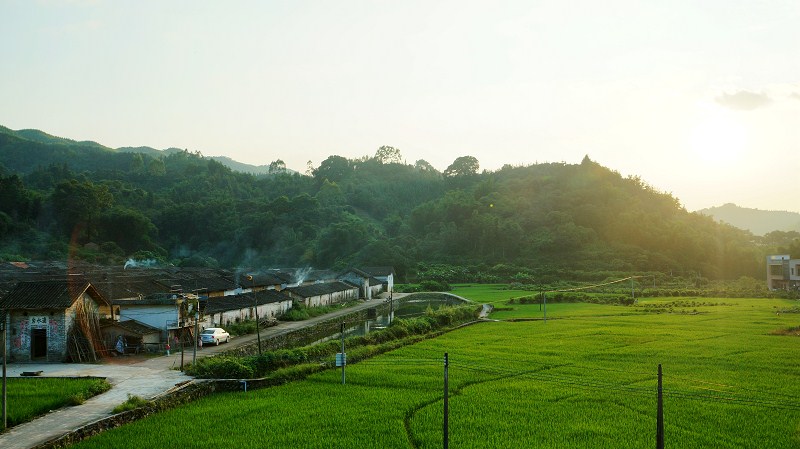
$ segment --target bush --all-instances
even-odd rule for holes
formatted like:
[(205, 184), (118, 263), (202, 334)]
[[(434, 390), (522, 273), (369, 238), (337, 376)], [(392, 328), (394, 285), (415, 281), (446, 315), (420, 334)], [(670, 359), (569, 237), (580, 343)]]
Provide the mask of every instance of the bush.
[(247, 320), (240, 322), (236, 323), (232, 323), (226, 326), (226, 330), (233, 336), (237, 336), (255, 333), (256, 331), (256, 325), (255, 320)]
[(224, 379), (235, 378), (252, 378), (254, 373), (254, 369), (246, 364), (240, 359), (234, 358), (213, 357), (201, 359), (195, 364), (191, 365), (186, 369), (186, 373), (194, 377), (209, 378), (220, 378)]
[(425, 280), (420, 282), (419, 286), (422, 291), (450, 291), (451, 289), (450, 285), (444, 281), (429, 280)]
[(145, 406), (150, 405), (151, 401), (146, 400), (138, 396), (134, 395), (128, 394), (127, 400), (114, 408), (112, 413), (120, 413), (126, 411), (133, 410)]

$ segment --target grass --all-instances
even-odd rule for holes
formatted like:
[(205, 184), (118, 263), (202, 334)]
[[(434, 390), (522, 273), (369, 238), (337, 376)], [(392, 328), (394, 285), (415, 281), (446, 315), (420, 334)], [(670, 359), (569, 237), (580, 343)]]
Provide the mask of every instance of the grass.
[(7, 378), (7, 387), (8, 402), (7, 409), (9, 426), (17, 425), (31, 420), (36, 417), (65, 406), (82, 404), (86, 400), (111, 388), (110, 384), (104, 379), (75, 379), (53, 378)]
[[(489, 322), (471, 326), (349, 366), (345, 386), (338, 370), (325, 371), (279, 387), (248, 392), (218, 394), (95, 437), (80, 444), (77, 448), (116, 447), (129, 444), (141, 449), (175, 446), (210, 448), (222, 445), (242, 448), (273, 447), (334, 448), (436, 448), (442, 446), (443, 352), (450, 354), (450, 447), (469, 448), (523, 447), (552, 448), (653, 448), (656, 422), (656, 374), (658, 363), (664, 367), (665, 436), (668, 447), (693, 448), (800, 448), (800, 338), (770, 334), (775, 330), (798, 326), (798, 314), (776, 314), (776, 309), (793, 307), (797, 302), (771, 299), (703, 299), (709, 305), (692, 307), (684, 314), (672, 298), (640, 300), (639, 307), (582, 304), (548, 304), (548, 321)], [(458, 286), (456, 293), (481, 302), (505, 302), (510, 294), (485, 286), (474, 290)], [(516, 305), (513, 311), (497, 312), (515, 318), (539, 318), (538, 305)], [(183, 423), (182, 433), (170, 432), (176, 421)], [(226, 419), (206, 419), (223, 410)], [(187, 440), (184, 435), (204, 435), (200, 438)]]

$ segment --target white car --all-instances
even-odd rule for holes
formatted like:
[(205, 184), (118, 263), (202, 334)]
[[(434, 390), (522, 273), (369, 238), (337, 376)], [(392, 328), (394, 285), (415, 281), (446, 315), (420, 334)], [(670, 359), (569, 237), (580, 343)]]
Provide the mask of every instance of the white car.
[(221, 328), (207, 328), (200, 333), (200, 337), (203, 344), (208, 344), (212, 343), (218, 346), (222, 342), (229, 343), (230, 336), (228, 332)]

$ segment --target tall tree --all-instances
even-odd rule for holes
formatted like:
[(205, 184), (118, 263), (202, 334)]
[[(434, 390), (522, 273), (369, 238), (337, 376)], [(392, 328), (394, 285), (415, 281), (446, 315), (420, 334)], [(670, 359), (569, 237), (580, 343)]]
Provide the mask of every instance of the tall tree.
[(444, 172), (444, 175), (448, 177), (463, 176), (473, 175), (477, 174), (479, 167), (479, 162), (474, 156), (461, 156), (454, 160), (454, 162), (447, 167)]
[(399, 149), (389, 146), (383, 146), (379, 147), (374, 156), (375, 160), (382, 164), (398, 163), (402, 163), (402, 157)]

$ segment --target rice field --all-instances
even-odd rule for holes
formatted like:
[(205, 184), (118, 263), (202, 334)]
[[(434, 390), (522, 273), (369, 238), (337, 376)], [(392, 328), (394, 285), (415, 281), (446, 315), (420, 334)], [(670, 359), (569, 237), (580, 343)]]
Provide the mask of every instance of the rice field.
[[(637, 307), (583, 304), (548, 304), (548, 321), (487, 322), (468, 327), (347, 367), (347, 384), (342, 386), (340, 370), (325, 371), (307, 379), (268, 389), (215, 395), (92, 438), (76, 446), (82, 448), (126, 447), (241, 448), (285, 447), (312, 448), (440, 448), (443, 441), (443, 353), (449, 353), (449, 437), (451, 448), (535, 447), (540, 448), (651, 448), (655, 446), (657, 365), (663, 364), (665, 439), (667, 448), (800, 448), (800, 337), (770, 334), (775, 330), (799, 326), (800, 314), (779, 314), (775, 311), (797, 304), (786, 300), (704, 298), (692, 304), (670, 298), (641, 300)], [(516, 305), (494, 317), (539, 318), (539, 305)], [(456, 293), (484, 301), (495, 293), (485, 290), (471, 297), (469, 290)]]
[(7, 385), (7, 415), (9, 427), (31, 420), (35, 417), (68, 405), (77, 405), (89, 398), (108, 390), (110, 386), (105, 379), (97, 379), (85, 378), (77, 379), (55, 378), (7, 378)]

